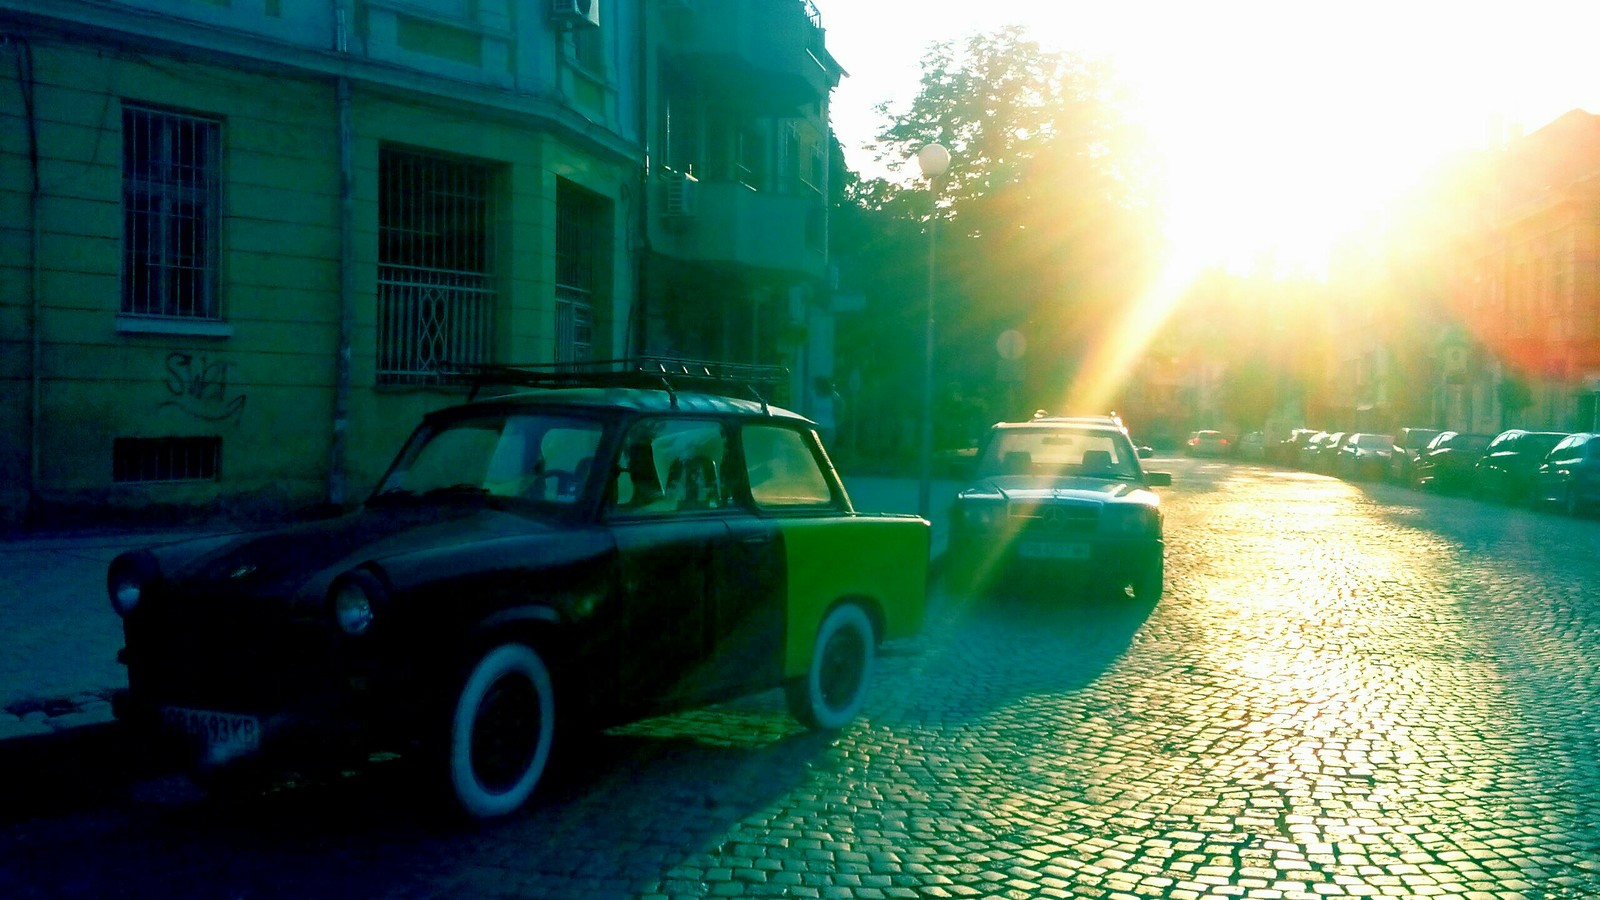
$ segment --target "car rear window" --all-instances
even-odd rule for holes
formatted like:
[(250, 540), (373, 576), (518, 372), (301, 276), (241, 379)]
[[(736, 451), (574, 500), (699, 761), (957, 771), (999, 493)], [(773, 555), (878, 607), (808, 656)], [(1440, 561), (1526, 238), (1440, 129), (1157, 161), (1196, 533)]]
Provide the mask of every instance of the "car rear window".
[(742, 441), (751, 495), (758, 508), (822, 507), (833, 504), (832, 493), (816, 459), (803, 435), (794, 429), (777, 426), (749, 425), (742, 430)]

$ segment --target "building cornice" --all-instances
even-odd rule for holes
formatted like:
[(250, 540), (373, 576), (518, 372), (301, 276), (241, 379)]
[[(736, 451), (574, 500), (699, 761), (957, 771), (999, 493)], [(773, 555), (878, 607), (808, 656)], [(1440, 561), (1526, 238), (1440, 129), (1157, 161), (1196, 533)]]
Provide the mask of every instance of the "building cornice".
[(158, 49), (263, 72), (314, 78), (348, 78), (355, 83), (380, 92), (427, 98), (502, 121), (535, 120), (602, 153), (635, 165), (643, 161), (641, 147), (549, 94), (537, 94), (491, 85), (474, 83), (350, 53), (295, 44), (267, 35), (203, 22), (184, 20), (123, 4), (82, 0), (28, 0), (24, 8), (15, 0), (0, 0), (0, 29), (71, 43), (90, 43), (116, 49)]

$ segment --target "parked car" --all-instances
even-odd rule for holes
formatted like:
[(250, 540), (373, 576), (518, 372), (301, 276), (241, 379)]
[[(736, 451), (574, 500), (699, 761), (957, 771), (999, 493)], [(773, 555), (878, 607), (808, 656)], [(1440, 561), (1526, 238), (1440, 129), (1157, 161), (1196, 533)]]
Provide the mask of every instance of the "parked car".
[(1534, 473), (1550, 451), (1568, 435), (1562, 432), (1537, 432), (1518, 429), (1510, 429), (1499, 434), (1489, 443), (1476, 466), (1473, 491), (1476, 496), (1516, 503), (1527, 501), (1530, 497)]
[(1472, 485), (1478, 460), (1493, 435), (1444, 431), (1432, 440), (1413, 464), (1415, 485), (1441, 491), (1465, 490)]
[(1395, 446), (1391, 435), (1367, 433), (1354, 433), (1336, 450), (1333, 471), (1343, 477), (1358, 479), (1377, 479), (1383, 477), (1395, 452)]
[(1221, 432), (1214, 430), (1198, 430), (1190, 433), (1185, 443), (1184, 451), (1187, 455), (1195, 457), (1219, 457), (1228, 455), (1230, 451), (1230, 442)]
[(1550, 451), (1534, 473), (1532, 497), (1536, 503), (1557, 505), (1569, 515), (1579, 515), (1593, 509), (1600, 500), (1600, 433), (1582, 432), (1570, 435), (1560, 442)]
[(1390, 458), (1388, 468), (1385, 475), (1389, 480), (1408, 485), (1413, 483), (1413, 467), (1416, 460), (1431, 441), (1441, 432), (1437, 429), (1413, 427), (1402, 427), (1396, 431), (1394, 438), (1394, 451)]
[(1340, 448), (1354, 434), (1349, 432), (1332, 432), (1317, 447), (1310, 468), (1314, 471), (1325, 473), (1331, 473)]
[(1253, 461), (1262, 461), (1265, 457), (1266, 444), (1263, 432), (1253, 431), (1242, 435), (1237, 446), (1238, 455), (1243, 459)]
[(1150, 487), (1171, 485), (1171, 473), (1145, 472), (1127, 434), (1109, 425), (1038, 421), (995, 424), (980, 453), (975, 480), (959, 493), (950, 510), (951, 536), (950, 571), (959, 590), (983, 592), (1010, 574), (1038, 574), (1057, 578), (1062, 586), (1086, 585), (1153, 603), (1161, 596), (1164, 578), (1164, 534), (1159, 498)]
[(444, 794), (470, 817), (509, 814), (529, 799), (565, 729), (599, 727), (782, 685), (794, 716), (813, 728), (838, 729), (861, 709), (879, 643), (916, 634), (923, 620), (930, 525), (916, 516), (856, 513), (809, 420), (756, 399), (737, 399), (779, 375), (766, 369), (645, 360), (624, 364), (485, 370), (478, 375), (530, 388), (426, 415), (364, 505), (335, 519), (129, 552), (111, 562), (107, 580), (112, 606), (123, 619), (129, 685), (114, 701), (115, 715), (144, 733), (178, 739), (199, 776), (327, 758), (363, 760), (372, 751), (415, 752)]
[(1322, 432), (1315, 429), (1302, 429), (1293, 429), (1283, 440), (1269, 446), (1268, 457), (1270, 461), (1284, 465), (1300, 465), (1302, 450), (1306, 443), (1314, 436)]
[(1320, 431), (1307, 438), (1299, 447), (1298, 458), (1293, 462), (1297, 467), (1308, 471), (1314, 470), (1316, 458), (1322, 446), (1333, 434), (1326, 431)]

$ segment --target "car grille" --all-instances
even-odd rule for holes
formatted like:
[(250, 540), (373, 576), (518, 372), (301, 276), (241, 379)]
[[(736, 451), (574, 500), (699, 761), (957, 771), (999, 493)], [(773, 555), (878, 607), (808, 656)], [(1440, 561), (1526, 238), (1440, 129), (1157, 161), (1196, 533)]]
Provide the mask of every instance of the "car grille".
[(1094, 532), (1097, 527), (1100, 509), (1099, 505), (1061, 502), (1036, 502), (1018, 501), (1008, 505), (1008, 514), (1014, 523), (1030, 531), (1077, 534)]
[(260, 710), (276, 708), (318, 691), (337, 676), (337, 636), (323, 623), (290, 621), (284, 603), (264, 603), (258, 600), (162, 599), (125, 621), (130, 686), (151, 701), (224, 710)]

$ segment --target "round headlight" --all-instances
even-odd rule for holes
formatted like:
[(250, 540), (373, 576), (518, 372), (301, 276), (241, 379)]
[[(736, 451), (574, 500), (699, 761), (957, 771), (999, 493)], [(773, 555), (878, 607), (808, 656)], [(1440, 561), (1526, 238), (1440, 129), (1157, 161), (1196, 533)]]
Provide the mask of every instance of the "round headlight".
[(108, 570), (107, 587), (110, 601), (114, 611), (120, 616), (126, 617), (136, 608), (159, 577), (159, 568), (153, 555), (146, 551), (136, 551), (120, 556), (114, 560)]
[(334, 595), (333, 612), (338, 627), (345, 633), (352, 636), (361, 635), (369, 629), (375, 617), (375, 612), (372, 599), (359, 582), (352, 580), (343, 583)]
[(339, 625), (339, 630), (353, 637), (365, 634), (373, 625), (374, 618), (378, 618), (378, 608), (382, 600), (382, 584), (366, 572), (358, 572), (340, 580), (333, 587), (331, 603), (334, 625)]
[(130, 575), (122, 578), (110, 586), (111, 601), (114, 609), (119, 615), (125, 616), (135, 608), (142, 597), (142, 586), (137, 579)]

